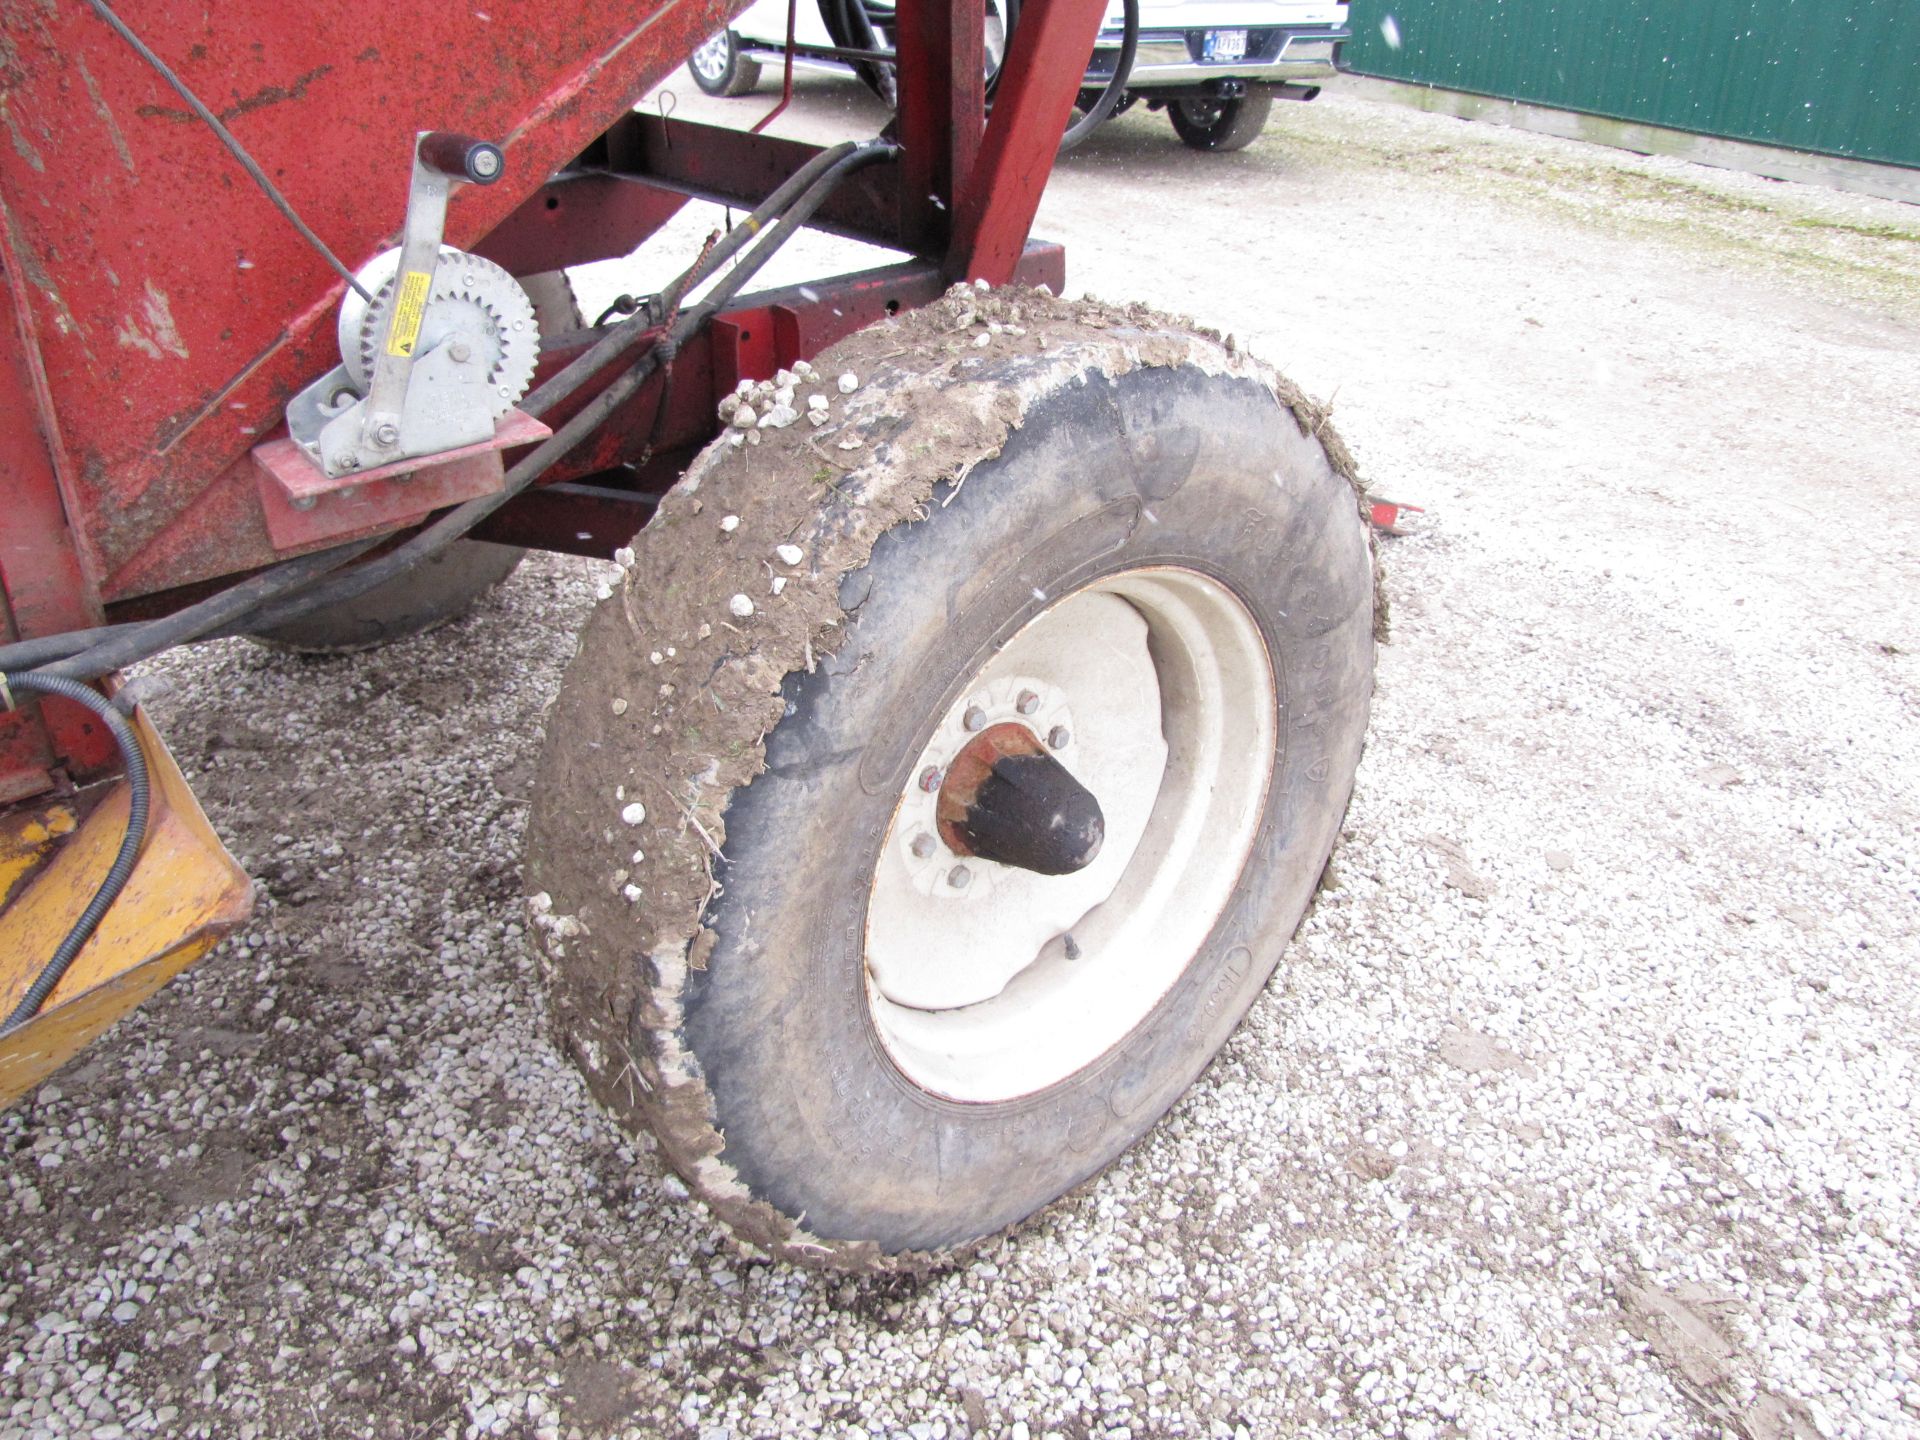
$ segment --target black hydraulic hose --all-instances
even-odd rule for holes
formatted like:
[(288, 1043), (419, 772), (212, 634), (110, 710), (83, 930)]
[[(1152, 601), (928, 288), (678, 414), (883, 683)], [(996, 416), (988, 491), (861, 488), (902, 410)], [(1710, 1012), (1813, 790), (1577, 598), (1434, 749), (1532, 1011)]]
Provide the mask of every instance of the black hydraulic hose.
[[(882, 49), (863, 0), (821, 0), (820, 9), (831, 40), (839, 48), (872, 52)], [(884, 64), (864, 60), (851, 62), (856, 74), (871, 91), (885, 100), (884, 80), (885, 70)]]
[(467, 502), (452, 510), (388, 553), (316, 584), (301, 593), (249, 613), (244, 622), (247, 630), (270, 629), (323, 607), (351, 600), (447, 547), (511, 499), (594, 432), (664, 362), (671, 360), (683, 342), (711, 319), (803, 224), (848, 174), (893, 154), (896, 147), (886, 142), (860, 142), (838, 157), (697, 305), (685, 311), (664, 337), (507, 473), (502, 491)]
[(0, 645), (0, 673), (34, 669), (77, 654), (93, 646), (140, 629), (138, 623), (125, 623), (64, 632)]
[(14, 694), (21, 692), (60, 697), (90, 709), (108, 728), (120, 750), (130, 793), (128, 817), (121, 844), (104, 881), (0, 1028), (0, 1035), (12, 1030), (36, 1015), (118, 896), (134, 868), (146, 834), (150, 803), (150, 780), (145, 757), (130, 721), (96, 691), (71, 679), (42, 672), (0, 674), (0, 699), (9, 710), (15, 706)]
[(160, 619), (126, 627), (109, 627), (116, 634), (35, 672), (80, 680), (99, 678), (179, 644), (228, 631), (246, 614), (266, 603), (301, 590), (377, 546), (384, 537), (374, 537), (286, 561)]
[(1135, 58), (1140, 28), (1139, 0), (1123, 0), (1123, 40), (1114, 71), (1093, 107), (1069, 127), (1062, 137), (1058, 153), (1063, 153), (1077, 145), (1111, 114), (1124, 92), (1129, 81)]

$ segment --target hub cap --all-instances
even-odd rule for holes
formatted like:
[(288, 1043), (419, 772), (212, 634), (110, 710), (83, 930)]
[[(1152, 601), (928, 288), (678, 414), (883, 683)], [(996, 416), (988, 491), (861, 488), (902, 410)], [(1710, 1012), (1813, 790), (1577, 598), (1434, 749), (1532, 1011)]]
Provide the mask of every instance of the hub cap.
[(723, 31), (697, 48), (692, 54), (691, 63), (696, 72), (703, 78), (716, 83), (725, 78), (730, 58), (730, 37), (727, 31)]
[[(873, 875), (867, 917), (868, 999), (876, 1030), (895, 1065), (921, 1087), (958, 1101), (1005, 1101), (1046, 1088), (1092, 1063), (1124, 1038), (1175, 983), (1214, 926), (1250, 853), (1272, 765), (1277, 694), (1264, 643), (1248, 610), (1218, 583), (1191, 571), (1154, 567), (1112, 576), (1055, 603), (1027, 625), (971, 680), (936, 726), (901, 795)], [(1098, 800), (1106, 836), (1092, 861), (1070, 874), (1045, 874), (955, 852), (941, 839), (938, 778), (981, 732), (1007, 723), (1024, 726)]]

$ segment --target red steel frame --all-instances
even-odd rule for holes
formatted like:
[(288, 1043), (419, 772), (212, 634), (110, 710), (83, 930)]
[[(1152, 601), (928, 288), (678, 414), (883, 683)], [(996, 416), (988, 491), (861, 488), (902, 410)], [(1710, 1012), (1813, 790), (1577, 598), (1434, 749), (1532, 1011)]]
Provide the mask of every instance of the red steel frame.
[[(309, 251), (172, 91), (83, 6), (0, 0), (0, 113), (12, 143), (0, 147), (0, 639), (23, 638), (167, 610), (280, 557), (264, 526), (249, 451), (277, 430), (284, 401), (334, 362), (332, 317), (344, 285)], [(502, 13), (328, 0), (291, 10), (270, 0), (233, 0), (186, 15), (168, 0), (121, 0), (120, 13), (207, 101), (351, 266), (394, 241), (414, 130), (453, 129), (500, 139), (508, 178), (457, 194), (446, 237), (525, 275), (629, 253), (694, 195), (751, 205), (816, 152), (795, 142), (629, 112), (633, 98), (664, 78), (745, 0), (587, 0)], [(1027, 0), (1006, 56), (991, 117), (983, 105), (981, 0), (902, 0), (898, 14), (898, 159), (863, 172), (820, 211), (815, 223), (908, 252), (904, 264), (741, 300), (675, 358), (672, 383), (646, 385), (586, 445), (488, 523), (482, 536), (602, 556), (629, 536), (693, 452), (715, 434), (714, 401), (743, 377), (760, 378), (887, 314), (932, 300), (954, 279), (1062, 284), (1062, 252), (1026, 239), (1105, 10), (1105, 0)], [(44, 716), (0, 716), (0, 804), (111, 763), (111, 746), (85, 713), (50, 704)], [(561, 365), (591, 337), (553, 345), (543, 364)]]

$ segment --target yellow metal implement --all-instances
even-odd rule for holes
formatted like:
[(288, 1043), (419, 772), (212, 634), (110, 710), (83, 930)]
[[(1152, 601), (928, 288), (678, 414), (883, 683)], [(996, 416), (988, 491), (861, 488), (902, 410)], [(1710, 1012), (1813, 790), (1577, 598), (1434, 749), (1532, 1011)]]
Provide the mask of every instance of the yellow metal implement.
[[(174, 760), (142, 712), (132, 720), (151, 773), (151, 808), (146, 840), (128, 883), (35, 1018), (0, 1037), (0, 1108), (8, 1107), (248, 918), (251, 912), (251, 882), (217, 839)], [(60, 802), (24, 806), (0, 815), (0, 1014), (10, 1013), (89, 901), (112, 863), (126, 825), (130, 793), (120, 781), (81, 818), (82, 806)]]

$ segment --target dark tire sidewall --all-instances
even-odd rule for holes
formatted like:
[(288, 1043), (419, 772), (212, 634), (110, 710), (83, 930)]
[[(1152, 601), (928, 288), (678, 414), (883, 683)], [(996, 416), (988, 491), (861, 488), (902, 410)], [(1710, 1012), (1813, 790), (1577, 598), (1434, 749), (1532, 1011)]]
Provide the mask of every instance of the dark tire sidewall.
[[(828, 1240), (873, 1240), (889, 1252), (946, 1248), (1011, 1224), (1106, 1165), (1175, 1102), (1227, 1038), (1270, 974), (1307, 904), (1339, 824), (1364, 728), (1371, 673), (1371, 565), (1350, 485), (1263, 386), (1180, 367), (1090, 379), (1044, 398), (998, 457), (978, 465), (958, 491), (937, 494), (925, 523), (894, 529), (841, 588), (851, 611), (839, 653), (788, 682), (789, 718), (768, 737), (767, 771), (734, 796), (727, 813), (729, 860), (707, 922), (719, 936), (706, 969), (688, 977), (684, 1032), (712, 1094), (726, 1162), (753, 1193)], [(918, 1088), (891, 1062), (875, 1030), (865, 993), (864, 938), (868, 885), (897, 798), (933, 724), (979, 665), (1048, 603), (1107, 575), (1158, 563), (1201, 571), (1239, 595), (1265, 635), (1280, 691), (1275, 770), (1252, 850), (1219, 921), (1181, 977), (1126, 1039), (1094, 1064), (1038, 1094), (996, 1105), (957, 1105)]]
[(1218, 101), (1219, 115), (1211, 125), (1202, 125), (1187, 115), (1184, 106), (1189, 102), (1177, 99), (1168, 106), (1169, 118), (1182, 141), (1191, 148), (1211, 153), (1229, 153), (1243, 149), (1260, 136), (1271, 113), (1272, 93), (1260, 87), (1251, 87), (1245, 95)]
[(311, 654), (344, 654), (367, 650), (429, 632), (466, 614), (484, 595), (506, 580), (526, 554), (525, 548), (485, 541), (462, 539), (357, 597), (252, 634), (248, 637), (270, 647)]

